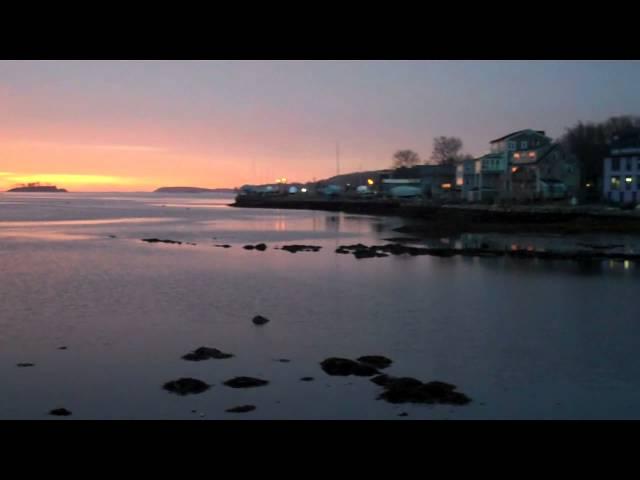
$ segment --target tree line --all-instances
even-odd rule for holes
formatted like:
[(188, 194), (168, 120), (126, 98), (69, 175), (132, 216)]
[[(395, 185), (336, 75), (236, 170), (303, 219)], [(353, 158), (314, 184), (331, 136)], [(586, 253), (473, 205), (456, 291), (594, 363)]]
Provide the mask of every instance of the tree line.
[[(430, 163), (441, 165), (452, 165), (462, 160), (474, 158), (472, 156), (462, 153), (463, 143), (461, 139), (457, 137), (440, 136), (433, 139), (433, 150), (430, 159)], [(393, 157), (393, 168), (409, 168), (423, 163), (419, 155), (415, 152), (411, 150), (400, 150), (395, 153)]]

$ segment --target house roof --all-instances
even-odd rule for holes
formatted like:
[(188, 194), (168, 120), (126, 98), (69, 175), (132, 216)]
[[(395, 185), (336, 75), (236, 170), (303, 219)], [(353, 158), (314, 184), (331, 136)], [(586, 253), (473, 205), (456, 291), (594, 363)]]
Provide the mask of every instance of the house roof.
[(535, 133), (537, 133), (544, 136), (546, 135), (546, 131), (539, 131), (528, 129), (523, 129), (525, 130), (520, 130), (491, 141), (490, 144), (496, 143), (504, 140), (514, 136), (519, 135), (523, 133), (531, 131)]

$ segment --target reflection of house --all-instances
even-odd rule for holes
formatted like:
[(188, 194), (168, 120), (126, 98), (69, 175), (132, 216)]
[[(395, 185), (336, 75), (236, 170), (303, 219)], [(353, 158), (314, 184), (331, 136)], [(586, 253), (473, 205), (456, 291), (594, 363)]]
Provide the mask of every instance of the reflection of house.
[(606, 200), (618, 203), (640, 203), (640, 135), (634, 135), (614, 139), (609, 156), (604, 159), (604, 196)]
[(515, 132), (490, 142), (491, 151), (482, 157), (472, 160), (465, 160), (458, 164), (456, 174), (456, 186), (464, 201), (491, 201), (499, 198), (506, 199), (532, 199), (555, 198), (578, 188), (578, 176), (577, 163), (570, 157), (542, 131), (528, 129)]
[(422, 196), (429, 199), (447, 199), (453, 190), (455, 179), (455, 166), (451, 165), (420, 165), (409, 168), (400, 168), (394, 171), (390, 178), (382, 180), (381, 191), (387, 195), (394, 188), (401, 186), (414, 187), (419, 190)]

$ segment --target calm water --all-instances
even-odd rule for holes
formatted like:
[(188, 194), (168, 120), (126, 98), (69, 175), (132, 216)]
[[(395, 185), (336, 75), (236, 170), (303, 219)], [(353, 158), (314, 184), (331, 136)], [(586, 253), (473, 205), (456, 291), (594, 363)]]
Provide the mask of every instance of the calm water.
[[(228, 208), (231, 198), (221, 196), (0, 194), (0, 377), (2, 381), (1, 419), (48, 419), (47, 411), (64, 406), (78, 419), (393, 419), (408, 411), (410, 419), (595, 419), (640, 418), (640, 266), (630, 262), (599, 262), (587, 264), (535, 260), (405, 257), (360, 260), (333, 252), (338, 245), (349, 243), (381, 244), (403, 220), (319, 212), (254, 210)], [(318, 363), (329, 356), (356, 357), (382, 353), (395, 361), (387, 373), (454, 383), (475, 402), (465, 407), (407, 405), (395, 406), (375, 399), (381, 389), (364, 378), (326, 376)], [(201, 395), (178, 397), (162, 390), (163, 383), (185, 376), (198, 378), (215, 386)], [(203, 344), (236, 354), (233, 359), (191, 363), (179, 357)], [(221, 385), (224, 380), (241, 375), (268, 379), (270, 386), (238, 391)], [(551, 237), (487, 237), (491, 242), (538, 244), (561, 241)], [(324, 246), (320, 253), (290, 253), (272, 248), (291, 242)], [(139, 240), (149, 236), (191, 242), (198, 245), (149, 245)], [(255, 404), (258, 410), (242, 415), (225, 413), (226, 409), (243, 404)], [(242, 245), (263, 242), (270, 246), (266, 252), (245, 251)], [(595, 239), (625, 243), (627, 250), (637, 248), (637, 238)], [(272, 319), (261, 329), (250, 322), (257, 313)], [(444, 242), (476, 242), (475, 236)], [(37, 364), (32, 368), (16, 368), (23, 361)], [(299, 382), (302, 376), (315, 376), (315, 382)], [(228, 250), (213, 247), (225, 243), (233, 246)]]

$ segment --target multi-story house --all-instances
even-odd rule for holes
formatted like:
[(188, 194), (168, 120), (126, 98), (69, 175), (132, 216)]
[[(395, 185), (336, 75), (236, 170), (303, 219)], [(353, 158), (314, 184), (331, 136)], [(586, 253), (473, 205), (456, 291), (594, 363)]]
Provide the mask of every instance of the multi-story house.
[(612, 143), (609, 156), (604, 159), (604, 179), (603, 183), (604, 197), (606, 201), (625, 204), (630, 203), (640, 203), (640, 135), (632, 135), (628, 136), (615, 138)]
[(566, 154), (558, 144), (553, 144), (551, 138), (546, 136), (544, 131), (527, 129), (518, 131), (494, 140), (490, 142), (490, 153), (474, 160), (461, 162), (457, 167), (456, 185), (461, 194), (462, 199), (473, 202), (478, 201), (491, 201), (497, 199), (541, 199), (559, 196), (558, 191), (568, 192), (577, 189), (579, 180), (576, 161)]

